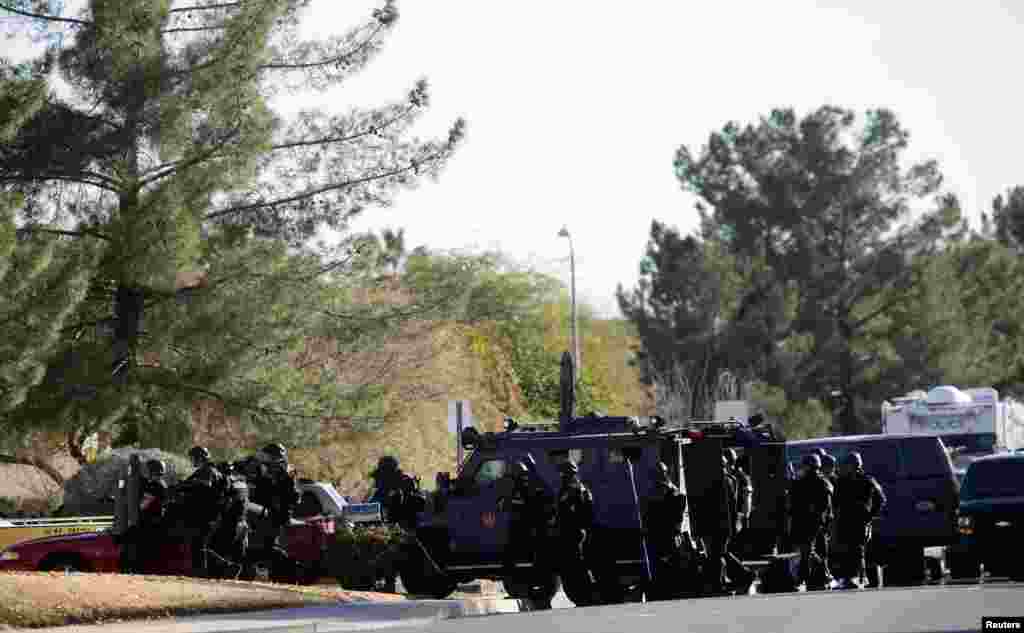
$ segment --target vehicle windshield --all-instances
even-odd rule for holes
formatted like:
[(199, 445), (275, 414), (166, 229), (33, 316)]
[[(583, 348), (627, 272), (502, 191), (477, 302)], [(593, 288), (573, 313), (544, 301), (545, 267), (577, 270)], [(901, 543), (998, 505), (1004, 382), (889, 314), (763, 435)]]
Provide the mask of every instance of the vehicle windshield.
[(340, 495), (332, 484), (321, 484), (322, 488), (332, 500), (336, 504), (337, 508), (341, 509), (350, 504)]
[(965, 454), (992, 453), (994, 450), (996, 442), (995, 434), (956, 434), (952, 435), (944, 435), (940, 436), (947, 449), (955, 453)]
[(962, 499), (975, 499), (1024, 496), (1024, 460), (1006, 460), (1008, 461), (977, 462), (971, 465), (967, 472), (961, 492)]

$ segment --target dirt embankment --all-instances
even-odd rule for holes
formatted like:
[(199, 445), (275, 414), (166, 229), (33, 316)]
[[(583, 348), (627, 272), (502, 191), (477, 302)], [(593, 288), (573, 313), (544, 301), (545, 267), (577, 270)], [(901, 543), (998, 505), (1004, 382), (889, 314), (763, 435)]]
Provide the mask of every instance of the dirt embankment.
[(299, 586), (158, 576), (133, 576), (117, 574), (80, 574), (7, 572), (0, 575), (0, 629), (45, 627), (75, 624), (99, 624), (121, 621), (213, 613), (233, 612), (367, 601), (402, 600), (400, 595), (349, 591), (327, 585), (303, 587)]

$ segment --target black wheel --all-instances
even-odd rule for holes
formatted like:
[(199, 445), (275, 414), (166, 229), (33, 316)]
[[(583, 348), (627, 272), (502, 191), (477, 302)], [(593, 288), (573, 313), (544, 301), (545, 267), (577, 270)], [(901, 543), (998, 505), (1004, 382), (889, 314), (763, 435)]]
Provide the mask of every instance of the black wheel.
[(932, 557), (926, 557), (925, 561), (928, 572), (927, 579), (932, 582), (940, 582), (944, 576), (942, 563), (940, 559)]
[(526, 574), (503, 578), (502, 582), (505, 590), (512, 599), (527, 600), (540, 604), (549, 604), (561, 587), (561, 581), (557, 575), (546, 575), (539, 576), (526, 573)]
[(976, 579), (980, 578), (980, 562), (969, 554), (963, 553), (950, 553), (949, 560), (950, 574), (952, 578), (957, 580)]
[(922, 584), (926, 576), (925, 558), (923, 548), (910, 553), (900, 554), (895, 554), (890, 558), (885, 570), (885, 586), (913, 586)]
[(582, 607), (591, 606), (600, 603), (596, 583), (592, 579), (587, 577), (586, 573), (581, 571), (568, 571), (561, 575), (562, 588), (570, 601), (576, 606)]
[(457, 581), (453, 578), (446, 574), (439, 574), (423, 553), (417, 548), (408, 548), (404, 554), (403, 558), (398, 565), (398, 576), (401, 580), (403, 586), (408, 594), (419, 596), (428, 596), (435, 599), (444, 599), (451, 595), (457, 588)]
[(89, 571), (89, 567), (78, 555), (67, 555), (59, 554), (46, 557), (39, 565), (39, 570), (45, 572), (58, 571), (62, 571), (66, 573), (77, 572), (85, 572)]

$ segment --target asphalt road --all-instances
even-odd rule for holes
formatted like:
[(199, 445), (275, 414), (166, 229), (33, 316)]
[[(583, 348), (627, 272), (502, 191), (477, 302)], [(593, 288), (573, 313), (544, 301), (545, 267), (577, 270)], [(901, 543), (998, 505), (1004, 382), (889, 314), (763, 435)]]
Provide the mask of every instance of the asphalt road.
[(505, 615), (438, 621), (425, 625), (389, 629), (394, 633), (468, 633), (486, 627), (488, 633), (640, 633), (720, 633), (725, 630), (731, 633), (827, 633), (835, 630), (844, 633), (942, 633), (979, 631), (982, 616), (1024, 616), (1024, 584), (981, 585), (972, 584), (856, 591), (826, 592), (723, 598), (543, 611)]

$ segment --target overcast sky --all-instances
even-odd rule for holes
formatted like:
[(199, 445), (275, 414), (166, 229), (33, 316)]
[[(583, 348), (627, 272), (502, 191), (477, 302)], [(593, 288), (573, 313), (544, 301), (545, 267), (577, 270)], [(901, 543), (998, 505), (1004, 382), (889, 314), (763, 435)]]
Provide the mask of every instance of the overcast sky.
[[(577, 254), (577, 286), (581, 297), (605, 313), (616, 314), (615, 284), (633, 286), (652, 218), (690, 230), (696, 221), (692, 198), (681, 191), (672, 171), (673, 153), (681, 143), (697, 149), (728, 120), (749, 121), (777, 106), (795, 106), (801, 114), (826, 103), (860, 110), (881, 106), (892, 108), (910, 131), (913, 157), (939, 159), (949, 191), (956, 192), (974, 217), (1008, 186), (1024, 182), (1016, 151), (1024, 144), (1024, 131), (1017, 121), (1023, 103), (1017, 68), (1024, 47), (1023, 8), (1019, 0), (975, 0), (971, 2), (787, 0), (773, 3), (727, 0), (707, 3), (537, 0), (471, 2), (467, 0), (406, 0), (398, 4), (402, 17), (386, 49), (365, 71), (328, 96), (303, 99), (303, 105), (368, 106), (402, 98), (419, 76), (430, 79), (433, 109), (416, 131), (423, 136), (443, 135), (456, 116), (468, 118), (468, 139), (439, 180), (401, 195), (393, 209), (369, 211), (360, 228), (405, 227), (409, 247), (424, 244), (435, 248), (496, 247), (518, 259), (530, 261), (569, 282), (567, 242), (555, 235), (563, 224), (571, 231)], [(316, 0), (309, 25), (323, 33), (352, 26), (379, 4), (370, 0)]]

